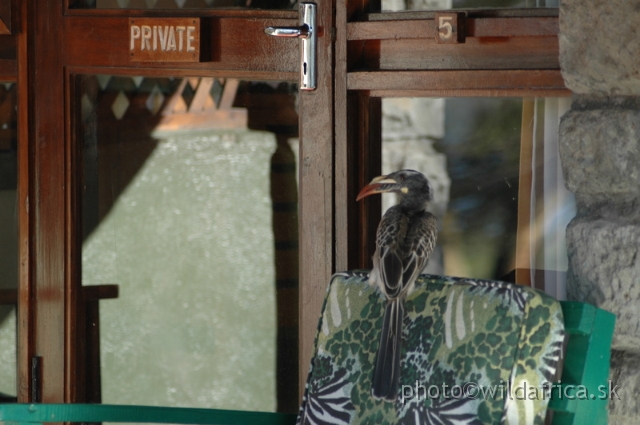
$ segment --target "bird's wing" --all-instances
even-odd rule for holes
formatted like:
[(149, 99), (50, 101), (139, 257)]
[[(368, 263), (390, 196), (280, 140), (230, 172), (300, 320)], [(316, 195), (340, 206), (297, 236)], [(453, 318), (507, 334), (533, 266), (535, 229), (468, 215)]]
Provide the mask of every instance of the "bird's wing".
[(437, 221), (431, 213), (426, 212), (419, 216), (409, 217), (392, 207), (384, 216), (378, 229), (377, 240), (377, 254), (379, 258), (375, 263), (380, 269), (378, 274), (382, 280), (384, 291), (389, 298), (396, 298), (413, 283), (426, 264), (435, 246), (437, 231)]
[(429, 258), (435, 247), (437, 236), (437, 221), (434, 215), (428, 212), (424, 212), (422, 216), (414, 219), (409, 227), (406, 239), (408, 248), (404, 262), (403, 282), (407, 285), (411, 284), (423, 270), (427, 263)]
[(375, 255), (379, 258), (374, 259), (374, 266), (378, 267), (378, 275), (382, 281), (382, 288), (387, 297), (392, 298), (396, 298), (402, 290), (402, 277), (404, 269), (403, 259), (404, 255), (399, 241), (402, 235), (406, 233), (406, 224), (402, 214), (396, 207), (391, 207), (384, 215), (378, 227), (376, 244), (377, 248)]

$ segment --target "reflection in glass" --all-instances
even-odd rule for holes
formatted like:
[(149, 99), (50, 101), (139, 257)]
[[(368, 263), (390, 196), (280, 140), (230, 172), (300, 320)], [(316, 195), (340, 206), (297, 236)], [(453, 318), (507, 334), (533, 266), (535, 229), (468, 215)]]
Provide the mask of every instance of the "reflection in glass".
[(0, 87), (0, 348), (0, 403), (4, 402), (15, 401), (17, 386), (16, 382), (17, 372), (16, 309), (18, 278), (18, 229), (17, 196), (17, 124), (16, 105), (17, 85), (12, 83), (2, 83)]
[[(425, 272), (465, 277), (514, 280), (515, 269), (527, 270), (531, 282), (560, 298), (564, 298), (564, 274), (567, 268), (566, 248), (564, 244), (564, 229), (575, 213), (574, 200), (564, 187), (558, 156), (557, 137), (560, 116), (567, 110), (569, 103), (566, 99), (544, 99), (528, 100), (505, 98), (475, 98), (421, 99), (383, 99), (383, 173), (403, 168), (412, 168), (423, 172), (430, 180), (434, 198), (431, 209), (441, 222), (438, 246)], [(382, 207), (387, 209), (395, 200), (385, 196)], [(541, 276), (534, 270), (545, 270)]]
[(100, 75), (80, 77), (83, 133), (83, 215), (82, 281), (84, 285), (118, 284), (120, 297), (100, 303), (101, 402), (272, 411), (295, 411), (297, 407), (297, 214), (296, 161), (290, 144), (297, 136), (297, 114), (295, 108), (295, 87), (285, 83), (252, 83), (230, 79), (121, 77)]
[(558, 149), (558, 130), (560, 118), (570, 109), (570, 98), (538, 98), (523, 100), (523, 128), (521, 144), (528, 149), (521, 154), (521, 174), (526, 180), (525, 188), (529, 198), (521, 198), (519, 205), (520, 212), (518, 236), (520, 241), (516, 261), (516, 268), (528, 269), (528, 275), (522, 279), (532, 282), (539, 288), (559, 299), (565, 299), (566, 295), (565, 281), (568, 262), (565, 238), (565, 229), (576, 213), (575, 196), (566, 189)]

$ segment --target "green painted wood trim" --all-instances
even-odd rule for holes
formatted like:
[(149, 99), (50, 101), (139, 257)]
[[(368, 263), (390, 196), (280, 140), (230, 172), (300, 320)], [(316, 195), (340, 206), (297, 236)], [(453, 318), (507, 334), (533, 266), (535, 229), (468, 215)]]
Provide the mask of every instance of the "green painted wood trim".
[(62, 422), (118, 422), (163, 423), (205, 425), (209, 424), (228, 425), (248, 424), (253, 425), (293, 425), (296, 421), (296, 415), (265, 412), (256, 412), (191, 408), (90, 404), (2, 404), (0, 408), (0, 421), (27, 423)]
[[(548, 409), (554, 410), (553, 425), (584, 424), (602, 425), (607, 423), (607, 407), (609, 399), (609, 379), (611, 344), (615, 325), (616, 315), (588, 304), (575, 302), (561, 302), (564, 318), (566, 332), (570, 335), (561, 381), (557, 390), (552, 391)], [(582, 387), (587, 399), (570, 398), (566, 397), (565, 388), (569, 395), (575, 397)]]
[(578, 334), (585, 335), (591, 334), (594, 325), (595, 315), (597, 309), (595, 306), (585, 303), (578, 302), (562, 301), (561, 305), (563, 312), (565, 327), (565, 331), (569, 334), (574, 335)]

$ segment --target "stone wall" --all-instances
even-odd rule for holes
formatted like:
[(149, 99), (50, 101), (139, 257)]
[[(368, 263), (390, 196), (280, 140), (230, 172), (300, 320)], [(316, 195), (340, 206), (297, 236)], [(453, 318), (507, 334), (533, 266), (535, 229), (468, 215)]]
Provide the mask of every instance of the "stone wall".
[(562, 119), (560, 129), (560, 153), (567, 187), (577, 195), (577, 215), (567, 228), (569, 267), (567, 298), (591, 303), (617, 314), (611, 366), (611, 380), (620, 387), (617, 392), (620, 398), (610, 401), (610, 425), (637, 424), (640, 413), (640, 302), (640, 177), (640, 30), (640, 5), (637, 1), (619, 0), (563, 0), (560, 5), (560, 63), (565, 82), (575, 95), (571, 110)]

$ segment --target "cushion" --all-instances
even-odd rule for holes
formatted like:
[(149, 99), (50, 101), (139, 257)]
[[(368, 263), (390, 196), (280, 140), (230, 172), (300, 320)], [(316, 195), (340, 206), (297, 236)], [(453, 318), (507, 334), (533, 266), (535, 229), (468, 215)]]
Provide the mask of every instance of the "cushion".
[(320, 318), (312, 361), (298, 418), (298, 424), (395, 424), (543, 424), (551, 389), (544, 384), (552, 382), (561, 355), (564, 336), (562, 310), (557, 300), (532, 288), (496, 281), (423, 275), (418, 278), (415, 289), (406, 299), (403, 325), (401, 370), (399, 394), (395, 403), (371, 397), (371, 380), (386, 300), (380, 291), (368, 283), (368, 270), (336, 273), (330, 283)]

